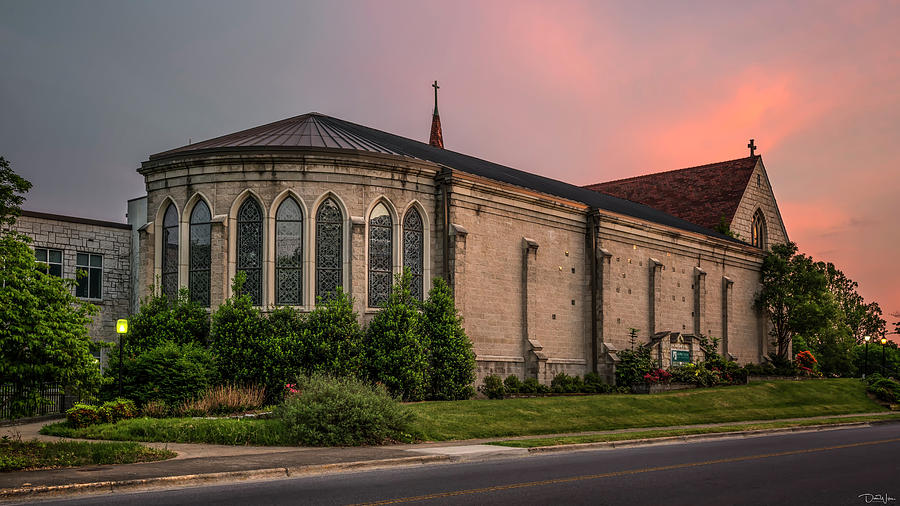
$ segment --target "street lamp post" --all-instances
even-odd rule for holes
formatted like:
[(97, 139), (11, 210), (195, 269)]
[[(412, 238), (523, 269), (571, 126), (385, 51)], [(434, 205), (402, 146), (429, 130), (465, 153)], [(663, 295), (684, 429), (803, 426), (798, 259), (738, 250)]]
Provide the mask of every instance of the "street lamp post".
[(116, 330), (119, 335), (119, 342), (118, 344), (119, 352), (118, 385), (119, 397), (122, 397), (123, 393), (122, 377), (123, 361), (123, 347), (125, 336), (128, 330), (128, 319), (118, 319), (116, 325)]
[(867, 354), (868, 356), (868, 346), (870, 339), (871, 341), (871, 336), (867, 335), (865, 337), (864, 335), (865, 347), (865, 363), (863, 375), (863, 379), (865, 379), (867, 375), (868, 359)]
[(886, 337), (882, 337), (880, 341), (882, 345), (882, 375), (885, 375), (885, 349), (887, 341)]

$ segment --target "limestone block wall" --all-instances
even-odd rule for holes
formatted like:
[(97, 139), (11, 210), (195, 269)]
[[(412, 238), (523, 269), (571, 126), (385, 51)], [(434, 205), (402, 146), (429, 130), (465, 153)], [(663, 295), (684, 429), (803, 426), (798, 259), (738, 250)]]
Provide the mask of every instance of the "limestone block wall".
[(757, 210), (761, 210), (766, 220), (768, 240), (767, 245), (787, 243), (788, 238), (767, 174), (760, 159), (752, 174), (748, 184), (731, 224), (731, 230), (739, 235), (742, 240), (749, 243), (751, 239), (751, 227), (753, 218)]
[(91, 338), (98, 341), (114, 342), (118, 338), (115, 328), (116, 319), (128, 317), (130, 313), (131, 291), (131, 227), (126, 224), (23, 211), (13, 228), (33, 239), (32, 247), (62, 250), (62, 274), (64, 278), (76, 279), (76, 253), (102, 254), (102, 274), (101, 299), (82, 299), (98, 307), (99, 312), (93, 318), (89, 331)]
[(169, 202), (173, 202), (181, 215), (181, 267), (178, 284), (186, 287), (188, 260), (187, 252), (189, 215), (200, 197), (207, 203), (213, 216), (211, 306), (215, 307), (230, 295), (230, 284), (235, 272), (236, 212), (246, 198), (256, 198), (264, 212), (264, 257), (263, 306), (274, 305), (274, 217), (279, 203), (288, 195), (296, 199), (303, 210), (304, 281), (302, 310), (312, 309), (315, 299), (315, 215), (319, 204), (330, 196), (337, 201), (344, 215), (344, 287), (356, 300), (356, 308), (365, 322), (370, 319), (378, 309), (368, 307), (367, 258), (368, 214), (379, 201), (384, 201), (392, 214), (394, 229), (394, 273), (401, 272), (401, 222), (409, 206), (416, 206), (426, 223), (424, 288), (427, 294), (433, 276), (439, 275), (442, 259), (437, 225), (434, 175), (437, 169), (422, 163), (400, 161), (396, 157), (381, 159), (376, 155), (362, 157), (351, 154), (339, 157), (293, 154), (275, 159), (270, 155), (233, 157), (225, 156), (190, 158), (157, 166), (148, 162), (141, 171), (145, 175), (148, 194), (148, 215), (153, 222), (148, 227), (146, 244), (142, 241), (142, 256), (156, 258), (151, 264), (154, 279), (160, 272), (159, 237), (149, 238), (155, 232)]

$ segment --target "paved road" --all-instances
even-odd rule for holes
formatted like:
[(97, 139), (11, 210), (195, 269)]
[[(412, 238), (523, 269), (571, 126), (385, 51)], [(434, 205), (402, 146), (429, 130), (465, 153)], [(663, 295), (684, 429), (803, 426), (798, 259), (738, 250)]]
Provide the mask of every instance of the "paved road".
[(385, 504), (641, 504), (665, 505), (856, 504), (889, 504), (900, 506), (900, 423), (864, 428), (635, 448), (540, 455), (499, 460), (438, 465), (171, 490), (97, 495), (52, 504), (119, 504), (160, 506), (174, 504), (343, 504), (378, 502)]

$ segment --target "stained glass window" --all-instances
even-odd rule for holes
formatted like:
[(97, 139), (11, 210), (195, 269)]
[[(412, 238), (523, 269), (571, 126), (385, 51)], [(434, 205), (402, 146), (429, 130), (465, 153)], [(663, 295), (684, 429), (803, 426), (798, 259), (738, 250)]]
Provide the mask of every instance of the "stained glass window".
[(422, 217), (416, 208), (410, 208), (407, 212), (403, 224), (403, 264), (405, 268), (408, 268), (412, 276), (411, 291), (413, 296), (419, 300), (423, 300), (424, 295), (423, 291), (424, 261), (424, 230)]
[(329, 198), (320, 205), (316, 217), (316, 297), (328, 298), (335, 291), (337, 287), (342, 285), (343, 267), (343, 217), (339, 207), (333, 199)]
[(170, 301), (174, 301), (177, 297), (178, 285), (178, 254), (179, 242), (178, 219), (177, 212), (174, 204), (169, 203), (163, 218), (162, 239), (162, 292)]
[(384, 203), (379, 203), (372, 211), (369, 218), (369, 262), (368, 287), (369, 307), (382, 307), (386, 302), (390, 293), (392, 278), (392, 264), (393, 260), (392, 253), (393, 240), (392, 231), (392, 219)]
[(763, 249), (766, 249), (766, 241), (767, 235), (765, 219), (760, 209), (757, 211), (754, 216), (751, 227), (751, 244), (756, 247)]
[(302, 269), (303, 256), (302, 251), (302, 210), (293, 198), (289, 197), (280, 204), (276, 213), (276, 267), (276, 303), (282, 305), (302, 305), (302, 286), (303, 282)]
[(191, 212), (189, 234), (189, 272), (188, 287), (190, 299), (207, 308), (210, 304), (210, 289), (211, 247), (211, 213), (205, 202), (199, 200)]
[(252, 198), (248, 198), (240, 207), (238, 212), (237, 247), (237, 272), (243, 272), (247, 275), (243, 288), (243, 292), (249, 295), (254, 305), (262, 305), (262, 268), (263, 260), (262, 255), (263, 235), (262, 212), (258, 203)]

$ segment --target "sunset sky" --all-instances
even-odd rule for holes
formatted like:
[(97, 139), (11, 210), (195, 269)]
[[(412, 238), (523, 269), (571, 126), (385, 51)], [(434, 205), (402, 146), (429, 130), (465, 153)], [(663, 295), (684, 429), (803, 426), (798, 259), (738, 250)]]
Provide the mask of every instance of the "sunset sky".
[(435, 78), (441, 83), (440, 108), (446, 148), (580, 185), (747, 156), (747, 139), (756, 139), (791, 239), (808, 255), (833, 262), (858, 284), (865, 299), (879, 302), (886, 314), (900, 311), (900, 183), (900, 2), (491, 2), (384, 1), (266, 2), (57, 2), (0, 0), (0, 153), (33, 185), (25, 209), (124, 222), (125, 200), (145, 194), (137, 167), (153, 153), (313, 110), (427, 142)]

